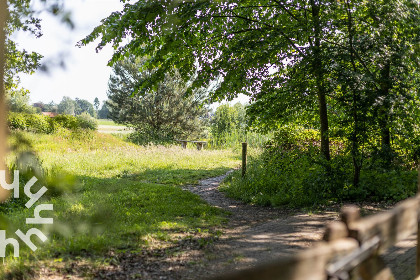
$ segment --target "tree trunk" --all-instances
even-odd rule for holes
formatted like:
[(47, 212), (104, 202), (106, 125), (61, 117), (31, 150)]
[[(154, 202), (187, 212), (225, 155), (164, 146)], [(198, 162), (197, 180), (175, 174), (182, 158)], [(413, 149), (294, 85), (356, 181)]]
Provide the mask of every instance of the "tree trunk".
[[(0, 1), (0, 170), (6, 170), (5, 160), (7, 148), (7, 114), (5, 100), (4, 70), (5, 68), (5, 42), (6, 36), (5, 31), (7, 15), (7, 1), (2, 0), (4, 1)], [(8, 192), (2, 188), (0, 188), (0, 201), (5, 201), (8, 197)]]
[(321, 56), (321, 38), (320, 13), (320, 8), (319, 4), (316, 4), (314, 0), (311, 0), (312, 12), (313, 19), (314, 25), (314, 57), (312, 65), (315, 76), (317, 92), (319, 110), (320, 122), (321, 146), (321, 152), (325, 159), (329, 161), (330, 159), (329, 134), (328, 115), (326, 97), (326, 90), (324, 84), (324, 75), (323, 64)]
[(388, 62), (381, 71), (381, 75), (380, 92), (379, 96), (383, 97), (384, 101), (379, 111), (378, 120), (380, 126), (381, 132), (381, 145), (382, 155), (387, 159), (392, 160), (389, 154), (391, 151), (391, 143), (389, 116), (391, 108), (391, 103), (389, 99), (390, 98), (389, 93), (391, 87), (390, 80), (390, 62)]

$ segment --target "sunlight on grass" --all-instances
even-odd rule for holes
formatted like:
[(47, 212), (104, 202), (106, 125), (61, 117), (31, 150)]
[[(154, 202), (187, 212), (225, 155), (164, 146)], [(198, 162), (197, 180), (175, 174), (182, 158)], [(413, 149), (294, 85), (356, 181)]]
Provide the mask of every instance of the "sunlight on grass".
[[(38, 267), (40, 261), (53, 262), (54, 259), (72, 259), (77, 256), (95, 262), (113, 250), (137, 250), (151, 246), (150, 239), (156, 247), (156, 240), (173, 243), (172, 234), (196, 232), (218, 226), (226, 219), (225, 213), (219, 209), (212, 207), (190, 192), (183, 190), (178, 186), (197, 183), (200, 179), (220, 175), (239, 165), (238, 153), (232, 151), (183, 149), (175, 146), (171, 147), (154, 146), (144, 147), (125, 142), (113, 136), (96, 133), (88, 135), (36, 135), (25, 133), (26, 137), (30, 139), (48, 174), (69, 174), (75, 176), (77, 183), (73, 193), (67, 193), (62, 196), (50, 198), (47, 202), (54, 204), (54, 226), (44, 227), (43, 232), (49, 232), (49, 242), (41, 246), (34, 254), (22, 243), (21, 248), (21, 258), (17, 260), (10, 257), (6, 259), (7, 265), (2, 268), (3, 275), (10, 275), (18, 270), (29, 276), (35, 271), (27, 267)], [(33, 209), (17, 208), (9, 215), (14, 228), (18, 228), (25, 232), (31, 227), (25, 224), (25, 218), (33, 215)], [(13, 237), (14, 230), (8, 229), (8, 237)]]

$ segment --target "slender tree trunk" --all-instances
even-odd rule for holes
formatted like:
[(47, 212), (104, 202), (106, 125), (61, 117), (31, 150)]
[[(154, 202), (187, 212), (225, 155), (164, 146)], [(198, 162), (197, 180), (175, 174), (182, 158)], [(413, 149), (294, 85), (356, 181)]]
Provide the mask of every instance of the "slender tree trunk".
[[(6, 118), (7, 114), (5, 100), (4, 69), (5, 71), (5, 42), (6, 36), (5, 31), (7, 15), (8, 15), (7, 8), (7, 1), (1, 0), (0, 3), (0, 170), (6, 170), (5, 158), (7, 150), (7, 131)], [(5, 201), (8, 197), (9, 193), (2, 188), (0, 188), (0, 201)]]
[(315, 75), (318, 101), (320, 121), (321, 147), (321, 152), (325, 159), (329, 161), (330, 159), (329, 134), (328, 114), (326, 98), (326, 89), (324, 85), (324, 75), (323, 64), (321, 54), (321, 38), (320, 13), (320, 6), (313, 0), (311, 0), (312, 12), (313, 19), (314, 23), (314, 49), (313, 70)]
[[(352, 105), (353, 125), (354, 127), (352, 132), (350, 138), (352, 145), (351, 152), (353, 164), (353, 186), (356, 187), (359, 185), (362, 166), (362, 157), (360, 149), (360, 133), (362, 133), (359, 116), (359, 105), (360, 99), (358, 94), (357, 85), (354, 85), (350, 87), (352, 94)], [(346, 0), (348, 20), (347, 18), (348, 35), (348, 39), (350, 58), (350, 62), (352, 66), (355, 73), (357, 73), (357, 67), (355, 61), (355, 56), (353, 42), (353, 23), (349, 1)]]
[[(388, 62), (381, 71), (381, 75), (380, 92), (379, 96), (383, 97), (384, 102), (379, 112), (378, 121), (381, 131), (381, 149), (384, 156), (390, 153), (391, 146), (390, 123), (389, 116), (391, 108), (389, 97), (390, 99), (389, 93), (391, 85), (390, 82), (390, 62)], [(390, 160), (392, 158), (389, 156), (385, 157)]]
[(357, 95), (354, 89), (353, 90), (353, 117), (354, 129), (351, 136), (352, 146), (351, 155), (352, 153), (353, 167), (354, 170), (353, 175), (353, 186), (356, 187), (358, 186), (360, 181), (361, 165), (361, 157), (359, 147), (360, 149), (359, 140), (359, 136), (358, 134), (360, 129), (359, 126), (358, 110), (357, 109), (358, 100)]

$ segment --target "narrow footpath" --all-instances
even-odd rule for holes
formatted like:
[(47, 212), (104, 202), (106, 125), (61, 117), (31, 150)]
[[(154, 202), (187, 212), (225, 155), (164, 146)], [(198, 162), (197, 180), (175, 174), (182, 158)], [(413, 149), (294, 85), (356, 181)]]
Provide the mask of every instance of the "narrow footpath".
[[(228, 198), (218, 190), (219, 185), (228, 174), (221, 176), (200, 181), (200, 185), (185, 187), (185, 189), (195, 193), (210, 204), (230, 212), (229, 222), (223, 230), (224, 234), (214, 245), (209, 255), (218, 257), (207, 257), (205, 264), (201, 263), (199, 268), (195, 267), (190, 270), (187, 277), (192, 279), (201, 271), (205, 276), (213, 275), (254, 266), (258, 264), (274, 260), (278, 257), (289, 255), (309, 247), (317, 241), (321, 240), (326, 224), (339, 218), (339, 211), (325, 211), (321, 213), (313, 214), (266, 207), (253, 206)], [(384, 255), (385, 262), (390, 266), (397, 280), (403, 280), (414, 279), (415, 269), (416, 236), (412, 236), (389, 249)], [(374, 213), (381, 209), (373, 209)]]

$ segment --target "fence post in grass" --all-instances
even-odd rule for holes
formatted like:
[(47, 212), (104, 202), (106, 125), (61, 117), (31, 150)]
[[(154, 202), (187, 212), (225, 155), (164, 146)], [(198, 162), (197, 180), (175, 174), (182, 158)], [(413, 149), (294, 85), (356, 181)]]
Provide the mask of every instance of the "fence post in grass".
[(242, 144), (242, 177), (244, 177), (246, 173), (247, 154), (247, 144), (248, 143), (244, 142)]
[[(418, 225), (417, 240), (417, 246), (416, 251), (417, 249), (416, 256), (416, 277), (419, 277), (420, 275), (420, 224), (419, 217), (417, 217), (418, 221)], [(417, 181), (418, 190), (417, 194), (419, 197), (420, 193), (420, 164), (419, 162), (418, 171), (418, 183)]]

